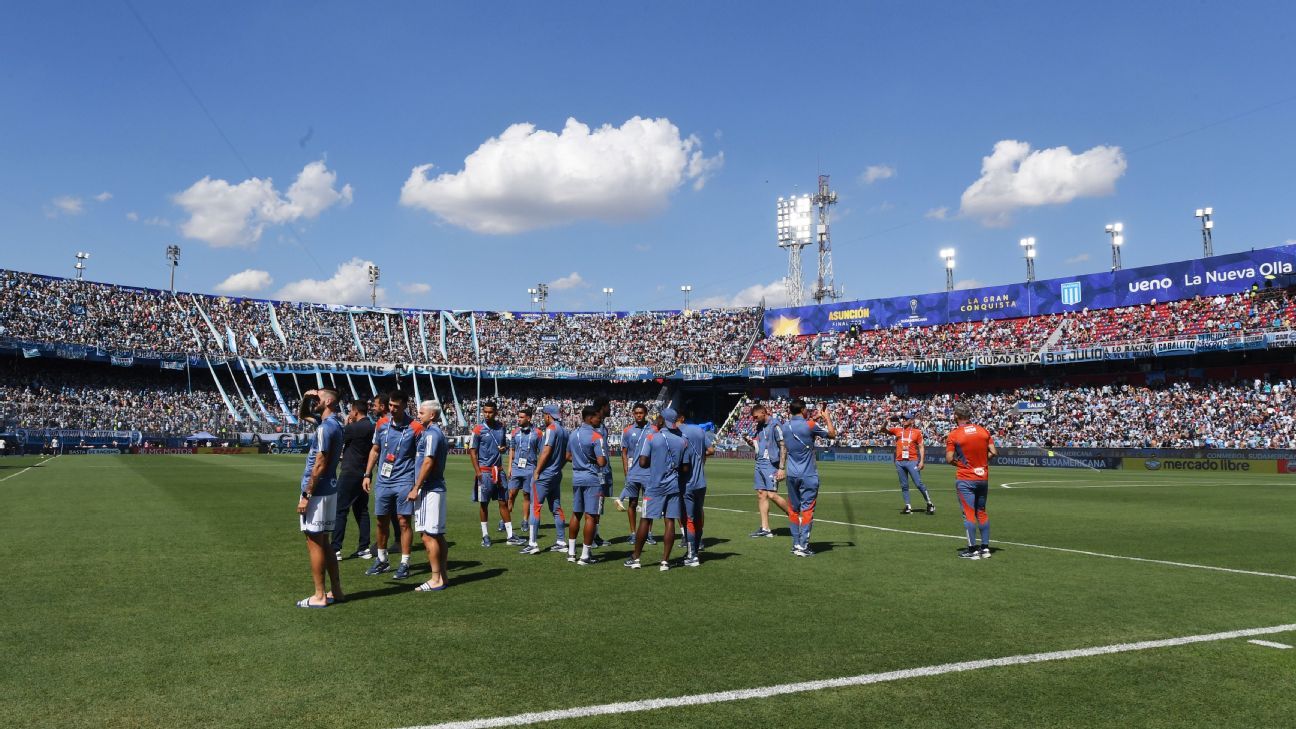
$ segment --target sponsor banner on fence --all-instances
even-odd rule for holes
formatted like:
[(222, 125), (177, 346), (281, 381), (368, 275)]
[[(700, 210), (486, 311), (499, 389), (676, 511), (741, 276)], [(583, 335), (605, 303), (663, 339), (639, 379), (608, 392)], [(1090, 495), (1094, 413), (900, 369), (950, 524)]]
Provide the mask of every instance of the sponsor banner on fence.
[(185, 455), (194, 453), (195, 449), (191, 447), (167, 448), (147, 448), (133, 447), (130, 452), (137, 455)]
[(77, 455), (118, 455), (122, 454), (122, 450), (118, 448), (81, 448), (69, 448), (62, 451), (66, 454)]
[(1125, 468), (1131, 470), (1160, 471), (1194, 473), (1277, 473), (1278, 460), (1263, 460), (1220, 458), (1184, 458), (1166, 457), (1164, 458), (1125, 458)]
[(1277, 473), (1286, 474), (1296, 474), (1296, 459), (1281, 459), (1275, 462)]
[(261, 450), (256, 447), (242, 446), (240, 447), (198, 447), (194, 449), (194, 453), (201, 454), (240, 455), (258, 454)]

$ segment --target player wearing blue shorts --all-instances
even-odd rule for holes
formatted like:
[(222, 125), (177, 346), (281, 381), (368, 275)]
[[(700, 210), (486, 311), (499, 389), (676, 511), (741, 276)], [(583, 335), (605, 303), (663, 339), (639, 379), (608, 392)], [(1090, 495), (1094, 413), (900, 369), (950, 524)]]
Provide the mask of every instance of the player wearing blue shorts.
[(503, 472), (501, 468), (507, 449), (504, 425), (497, 420), (497, 408), (495, 402), (487, 401), (482, 406), (483, 422), (473, 427), (469, 446), (470, 462), (474, 464), (476, 475), (472, 498), (478, 503), (483, 547), (490, 547), (488, 506), (492, 500), (498, 502), (501, 519), (506, 521), (507, 537), (512, 538), (512, 525), (508, 507), (506, 488), (502, 479)]
[[(602, 421), (602, 410), (590, 404), (582, 410), (582, 425), (570, 434), (568, 440), (568, 454), (573, 469), (573, 487), (572, 514), (568, 529), (568, 561), (586, 567), (594, 562), (590, 553), (597, 524), (596, 519), (601, 510), (604, 497), (604, 485), (603, 470), (607, 463), (605, 440), (599, 431)], [(581, 556), (577, 559), (576, 546), (579, 531), (582, 542)], [(583, 533), (581, 529), (582, 515), (584, 519)]]
[(899, 416), (890, 416), (889, 423), (900, 422), (900, 427), (883, 426), (882, 431), (894, 438), (895, 454), (895, 465), (901, 488), (904, 505), (901, 513), (907, 515), (912, 513), (910, 498), (910, 481), (915, 485), (926, 502), (926, 514), (934, 514), (935, 509), (921, 476), (925, 459), (925, 449), (924, 438), (921, 430), (915, 427), (913, 412), (906, 412)]
[[(300, 529), (306, 538), (315, 593), (295, 603), (300, 608), (322, 608), (344, 598), (336, 556), (329, 544), (336, 515), (336, 497), (337, 491), (336, 472), (343, 445), (343, 427), (338, 414), (338, 394), (331, 390), (323, 389), (304, 393), (303, 405), (310, 407), (312, 397), (317, 399), (310, 413), (304, 413), (305, 418), (319, 423), (312, 439), (300, 485), (300, 494), (297, 508)], [(324, 581), (327, 572), (333, 590), (326, 595)]]
[[(602, 437), (605, 449), (610, 449), (611, 445), (608, 428), (606, 424), (611, 415), (611, 408), (610, 399), (605, 396), (601, 396), (593, 400), (592, 405), (599, 411), (602, 423), (596, 429)], [(606, 465), (600, 472), (601, 482), (601, 499), (613, 497), (614, 478), (610, 457)], [(602, 547), (608, 544), (601, 536), (600, 526), (603, 509), (601, 504), (599, 512), (595, 517), (595, 535), (593, 545), (597, 547)]]
[[(529, 407), (522, 407), (517, 414), (517, 425), (508, 436), (509, 451), (507, 460), (509, 513), (513, 512), (518, 494), (522, 494), (524, 501), (523, 526), (529, 521), (530, 487), (542, 437), (540, 430), (532, 426), (531, 421), (533, 410)], [(511, 535), (506, 542), (517, 547), (527, 544), (526, 538), (512, 534), (512, 526), (511, 522), (506, 526)]]
[(785, 478), (786, 446), (783, 440), (782, 421), (770, 411), (769, 407), (761, 403), (755, 403), (750, 410), (757, 429), (748, 439), (755, 452), (754, 489), (758, 499), (758, 510), (760, 517), (760, 527), (749, 536), (756, 538), (773, 538), (774, 534), (770, 527), (769, 514), (771, 501), (786, 514), (790, 514), (788, 502), (778, 494), (778, 483)]
[(836, 430), (827, 412), (820, 410), (810, 421), (805, 418), (806, 404), (800, 399), (794, 399), (789, 406), (790, 419), (783, 425), (783, 433), (787, 454), (786, 468), (793, 543), (792, 554), (802, 557), (814, 556), (809, 542), (813, 521), (814, 510), (820, 485), (815, 456), (815, 438), (836, 438)]
[(443, 590), (447, 585), (448, 545), (445, 538), (446, 485), (444, 471), (449, 449), (448, 441), (435, 421), (440, 414), (440, 403), (431, 399), (419, 405), (419, 422), (423, 427), (418, 449), (418, 471), (415, 483), (406, 497), (415, 504), (414, 529), (420, 532), (425, 549), (431, 574), (430, 579), (415, 589), (420, 592)]
[[(649, 470), (639, 465), (638, 453), (643, 441), (649, 433), (655, 432), (656, 428), (647, 419), (647, 406), (643, 403), (636, 403), (632, 409), (634, 421), (623, 430), (621, 442), (621, 457), (625, 484), (619, 498), (616, 501), (617, 508), (627, 512), (630, 531), (627, 541), (632, 545), (636, 541), (637, 519), (637, 510), (649, 477)], [(651, 532), (647, 535), (647, 545), (656, 544)]]
[[(409, 418), (408, 395), (397, 389), (388, 395), (390, 415), (375, 428), (374, 442), (365, 473), (371, 473), (377, 463), (378, 475), (372, 490), (375, 495), (375, 513), (378, 523), (378, 558), (365, 574), (378, 575), (390, 569), (387, 548), (388, 527), (394, 514), (400, 527), (401, 562), (393, 578), (404, 579), (409, 576), (409, 564), (412, 545), (412, 519), (415, 504), (406, 497), (413, 487), (418, 465), (418, 446), (423, 429), (422, 424)], [(371, 490), (370, 479), (367, 475), (362, 483), (367, 493)]]
[(669, 571), (669, 559), (675, 537), (674, 522), (681, 517), (682, 509), (680, 488), (681, 482), (686, 482), (693, 463), (693, 457), (683, 434), (673, 427), (679, 416), (672, 408), (664, 408), (658, 418), (658, 431), (645, 436), (640, 448), (639, 461), (642, 467), (649, 469), (650, 474), (644, 497), (644, 515), (639, 521), (633, 554), (624, 564), (630, 569), (639, 569), (642, 550), (654, 519), (664, 519), (664, 548), (660, 571)]
[(682, 515), (687, 551), (683, 566), (700, 567), (700, 554), (703, 548), (703, 533), (705, 521), (704, 507), (707, 485), (705, 470), (706, 459), (715, 453), (714, 442), (710, 435), (699, 426), (685, 422), (685, 415), (681, 412), (677, 426), (688, 443), (693, 462), (688, 478), (682, 483)]
[(528, 544), (520, 553), (531, 555), (541, 553), (537, 541), (541, 503), (549, 504), (555, 521), (556, 541), (549, 551), (566, 552), (567, 546), (564, 537), (564, 518), (560, 503), (560, 491), (563, 468), (567, 459), (568, 434), (560, 421), (560, 412), (557, 406), (549, 405), (542, 409), (545, 421), (534, 473), (530, 483), (531, 503)]

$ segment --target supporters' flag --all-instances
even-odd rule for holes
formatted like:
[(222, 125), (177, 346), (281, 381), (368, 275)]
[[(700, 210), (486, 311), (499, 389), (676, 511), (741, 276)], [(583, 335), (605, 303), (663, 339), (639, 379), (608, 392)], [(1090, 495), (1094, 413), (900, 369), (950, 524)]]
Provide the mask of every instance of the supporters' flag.
[[(435, 377), (430, 374), (429, 379), (431, 384), (433, 395), (433, 399), (440, 402), (440, 400), (435, 383)], [(443, 426), (447, 425), (447, 419), (445, 413), (445, 407), (442, 406), (440, 416), (441, 425)]]
[(41, 356), (40, 348), (33, 348), (23, 347), (22, 351), (24, 358), (36, 358)]
[[(243, 418), (239, 413), (227, 395), (225, 390), (212, 366), (209, 358), (204, 355), (203, 359), (206, 364), (219, 392), (233, 419), (237, 422), (242, 422)], [(197, 338), (197, 334), (194, 330), (194, 337)]]
[(229, 360), (226, 360), (225, 363), (231, 377), (232, 382), (242, 404), (244, 409), (251, 420), (255, 421), (257, 418), (247, 400), (243, 395), (237, 379)]
[(226, 343), (229, 351), (233, 354), (237, 354), (238, 352), (236, 336), (231, 328), (227, 324), (226, 329)]
[(392, 337), (390, 323), (390, 319), (388, 315), (384, 313), (382, 316), (388, 347), (390, 348), (392, 341)]
[(160, 363), (160, 369), (177, 370), (183, 371), (186, 367), (186, 362), (180, 361), (162, 360)]
[(452, 396), (452, 401), (454, 402), (457, 422), (460, 427), (466, 427), (467, 423), (463, 414), (463, 409), (457, 394), (454, 382), (454, 376), (447, 379), (449, 379)]
[[(469, 312), (469, 318), (471, 330), (471, 337), (472, 349), (475, 360), (480, 361), (480, 354), (478, 342), (478, 336), (474, 312)], [(480, 372), (478, 376), (480, 379)]]
[(854, 371), (854, 364), (838, 364), (838, 378), (848, 378), (853, 377)]
[(426, 362), (430, 358), (428, 353), (427, 340), (427, 333), (425, 316), (423, 312), (419, 312), (419, 335), (421, 343), (423, 357)]
[(267, 302), (267, 306), (270, 326), (272, 331), (285, 347), (287, 345), (287, 340), (277, 318), (276, 309), (272, 303)]
[(360, 398), (349, 373), (346, 373), (345, 376), (351, 392), (353, 401), (357, 401), (361, 399)]
[(348, 310), (347, 314), (354, 341), (358, 351), (360, 352), (362, 360), (367, 358), (365, 350), (359, 336), (353, 313)]
[(258, 340), (257, 339), (254, 334), (250, 333), (247, 335), (249, 341), (253, 347), (259, 355), (264, 356)]
[(415, 397), (415, 404), (422, 403), (422, 399), (418, 382), (418, 375), (416, 371), (411, 370), (411, 375)]
[(249, 371), (246, 361), (240, 358), (240, 368), (243, 373), (254, 401), (264, 420), (274, 424), (278, 422), (269, 412), (260, 398), (257, 392)]
[(376, 397), (378, 394), (378, 390), (372, 376), (367, 374), (366, 376), (368, 379), (372, 395)]
[(132, 355), (112, 355), (110, 359), (111, 366), (129, 367), (133, 366), (135, 357)]
[(277, 383), (276, 376), (272, 373), (265, 373), (277, 402), (285, 418), (290, 424), (294, 425), (298, 424), (297, 418), (288, 408)]
[(408, 329), (407, 318), (405, 315), (400, 315), (402, 333), (405, 344), (406, 350), (412, 361), (414, 360), (414, 355)]

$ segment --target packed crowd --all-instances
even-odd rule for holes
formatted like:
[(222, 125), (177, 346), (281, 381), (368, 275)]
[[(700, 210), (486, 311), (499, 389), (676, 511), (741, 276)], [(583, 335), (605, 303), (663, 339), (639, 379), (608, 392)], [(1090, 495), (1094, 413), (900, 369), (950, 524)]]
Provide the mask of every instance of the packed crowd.
[[(1181, 382), (1155, 387), (1125, 384), (1094, 386), (1041, 386), (986, 393), (909, 396), (892, 395), (807, 398), (817, 408), (827, 408), (839, 430), (839, 445), (887, 447), (892, 440), (881, 432), (889, 416), (912, 411), (930, 442), (953, 429), (952, 409), (957, 401), (970, 403), (977, 422), (990, 430), (999, 446), (1026, 447), (1235, 448), (1279, 449), (1296, 447), (1296, 421), (1291, 380), (1246, 382)], [(744, 405), (730, 432), (736, 434), (751, 433), (750, 401)], [(786, 398), (769, 401), (777, 412), (786, 413)]]
[(767, 337), (754, 344), (749, 359), (756, 364), (851, 363), (897, 359), (913, 359), (971, 353), (1026, 351), (1038, 350), (1057, 332), (1052, 349), (1067, 349), (1093, 345), (1194, 337), (1199, 335), (1253, 333), (1291, 328), (1296, 321), (1296, 299), (1282, 289), (1109, 309), (1084, 310), (1068, 314), (950, 324), (928, 327), (896, 327), (789, 337)]
[(95, 346), (105, 350), (156, 353), (204, 353), (211, 356), (237, 355), (277, 359), (489, 365), (583, 370), (646, 366), (665, 371), (689, 365), (736, 366), (742, 361), (761, 323), (758, 309), (708, 310), (678, 314), (643, 312), (619, 317), (597, 314), (513, 315), (508, 313), (368, 310), (346, 310), (320, 305), (162, 292), (0, 270), (0, 337), (33, 342)]
[[(481, 402), (494, 401), (505, 419), (511, 422), (514, 415), (521, 407), (530, 406), (538, 410), (542, 405), (557, 405), (561, 412), (564, 426), (573, 431), (580, 426), (580, 410), (601, 394), (593, 385), (556, 388), (532, 389), (498, 397), (483, 397)], [(610, 400), (611, 414), (604, 422), (613, 445), (619, 444), (621, 431), (633, 421), (632, 410), (635, 404), (641, 402), (647, 405), (651, 413), (657, 411), (666, 404), (658, 399), (659, 388), (655, 386), (651, 388), (630, 386), (605, 393)], [(474, 399), (461, 400), (461, 408), (467, 422), (472, 422), (478, 410), (478, 401)]]

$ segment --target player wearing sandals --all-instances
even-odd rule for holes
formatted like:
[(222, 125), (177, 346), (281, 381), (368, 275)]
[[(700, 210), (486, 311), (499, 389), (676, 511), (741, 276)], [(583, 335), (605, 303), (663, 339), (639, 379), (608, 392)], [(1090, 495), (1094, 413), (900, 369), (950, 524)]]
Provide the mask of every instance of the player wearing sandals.
[[(302, 419), (317, 422), (318, 426), (312, 440), (300, 486), (300, 496), (297, 508), (300, 528), (306, 538), (315, 593), (295, 603), (302, 608), (324, 608), (336, 601), (344, 599), (337, 560), (330, 543), (336, 516), (337, 467), (343, 445), (343, 426), (338, 414), (338, 397), (336, 392), (328, 389), (306, 391), (301, 404)], [(333, 589), (325, 594), (325, 572)]]
[(448, 547), (445, 538), (446, 485), (444, 471), (449, 448), (448, 441), (435, 422), (441, 411), (440, 403), (431, 399), (419, 405), (419, 421), (422, 425), (418, 451), (418, 474), (414, 485), (406, 497), (414, 506), (413, 528), (421, 534), (431, 573), (430, 579), (415, 589), (420, 592), (439, 591), (447, 586)]

